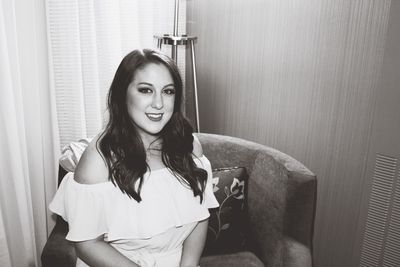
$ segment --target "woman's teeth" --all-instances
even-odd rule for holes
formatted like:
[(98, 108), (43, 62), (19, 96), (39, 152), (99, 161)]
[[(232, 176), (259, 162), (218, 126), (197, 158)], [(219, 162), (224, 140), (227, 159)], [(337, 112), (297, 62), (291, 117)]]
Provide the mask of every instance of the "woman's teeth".
[(163, 114), (161, 113), (146, 113), (147, 116), (150, 120), (155, 121), (160, 121), (162, 118)]

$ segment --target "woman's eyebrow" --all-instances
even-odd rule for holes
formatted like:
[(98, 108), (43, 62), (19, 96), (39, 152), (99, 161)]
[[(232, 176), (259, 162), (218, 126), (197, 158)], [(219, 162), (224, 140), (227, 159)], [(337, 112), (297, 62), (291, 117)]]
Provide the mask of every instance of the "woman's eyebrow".
[(140, 85), (145, 85), (154, 86), (150, 83), (146, 82), (141, 82), (137, 84)]
[[(140, 85), (155, 86), (151, 83), (147, 82), (140, 82), (136, 85)], [(164, 86), (163, 85), (163, 89), (171, 86), (174, 87), (174, 83), (169, 83), (171, 84), (168, 84)]]
[(163, 87), (164, 88), (171, 86), (174, 87), (174, 84), (172, 83), (170, 84), (168, 84)]

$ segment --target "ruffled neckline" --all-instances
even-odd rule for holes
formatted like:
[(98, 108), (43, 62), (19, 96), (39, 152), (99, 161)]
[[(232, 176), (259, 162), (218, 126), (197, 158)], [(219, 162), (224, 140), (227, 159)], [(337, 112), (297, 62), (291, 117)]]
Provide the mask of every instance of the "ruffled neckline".
[[(77, 186), (90, 187), (104, 187), (110, 185), (114, 186), (114, 185), (111, 180), (108, 181), (91, 184), (86, 184), (77, 182), (75, 179), (71, 182)], [(172, 173), (171, 169), (167, 167), (164, 167), (159, 169), (147, 171), (144, 174), (145, 179), (147, 179), (151, 176), (164, 172), (169, 171), (167, 172), (172, 174)], [(200, 162), (200, 164), (202, 164), (205, 159), (207, 163), (210, 164), (208, 160), (205, 156), (204, 154), (200, 157), (193, 157), (193, 160)], [(64, 179), (69, 175), (73, 174), (73, 172), (68, 172), (70, 173), (67, 173)], [(207, 167), (205, 166), (199, 166), (205, 168)]]
[(68, 173), (64, 178), (54, 198), (49, 207), (51, 211), (63, 217), (69, 223), (69, 231), (66, 238), (71, 241), (80, 241), (92, 239), (104, 234), (108, 241), (123, 239), (149, 238), (166, 231), (172, 227), (179, 227), (186, 224), (206, 219), (209, 215), (208, 208), (213, 208), (219, 205), (213, 193), (211, 166), (207, 158), (204, 156), (195, 161), (198, 166), (205, 169), (208, 174), (207, 183), (202, 204), (199, 196), (194, 197), (192, 190), (182, 185), (180, 181), (170, 172), (168, 168), (164, 168), (152, 171), (146, 178), (160, 176), (164, 179), (145, 179), (146, 185), (142, 187), (142, 201), (138, 203), (127, 195), (122, 193), (119, 188), (113, 185), (111, 181), (94, 184), (81, 184), (75, 181), (72, 173)]

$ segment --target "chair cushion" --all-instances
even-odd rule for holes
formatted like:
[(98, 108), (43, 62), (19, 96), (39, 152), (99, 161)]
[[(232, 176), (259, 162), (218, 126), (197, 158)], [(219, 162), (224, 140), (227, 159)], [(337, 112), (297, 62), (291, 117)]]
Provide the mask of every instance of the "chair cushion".
[(245, 252), (240, 252), (232, 254), (219, 255), (209, 256), (201, 258), (200, 263), (200, 267), (266, 267), (257, 257), (257, 256), (250, 252), (244, 251)]
[(232, 253), (245, 250), (245, 235), (246, 228), (244, 204), (245, 198), (245, 186), (247, 183), (248, 176), (245, 168), (241, 167), (231, 167), (227, 168), (217, 169), (213, 170), (213, 187), (215, 196), (221, 206), (217, 208), (210, 209), (209, 227), (207, 235), (207, 239), (205, 249), (203, 255), (208, 255)]

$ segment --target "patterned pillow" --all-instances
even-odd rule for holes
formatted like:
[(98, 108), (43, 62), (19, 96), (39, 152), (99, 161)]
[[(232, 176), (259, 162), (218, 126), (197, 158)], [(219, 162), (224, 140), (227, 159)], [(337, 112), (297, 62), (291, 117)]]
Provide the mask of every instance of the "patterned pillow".
[(206, 244), (203, 255), (208, 255), (232, 253), (244, 250), (245, 248), (245, 234), (246, 226), (244, 204), (248, 176), (245, 168), (241, 167), (233, 167), (213, 170), (213, 183), (214, 193), (221, 207), (210, 209), (209, 225)]

